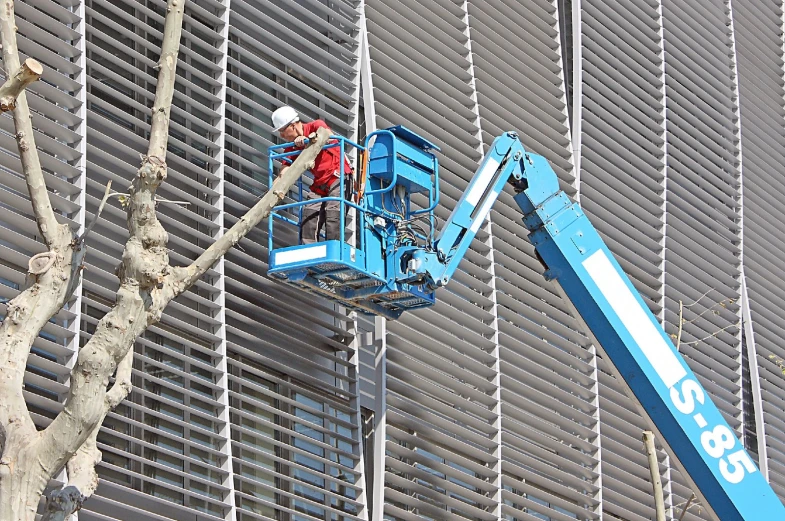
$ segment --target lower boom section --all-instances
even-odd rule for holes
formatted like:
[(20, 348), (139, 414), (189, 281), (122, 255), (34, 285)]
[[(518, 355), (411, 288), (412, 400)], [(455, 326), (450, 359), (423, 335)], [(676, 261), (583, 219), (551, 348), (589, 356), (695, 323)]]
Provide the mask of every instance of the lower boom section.
[[(532, 232), (530, 238), (547, 269), (546, 277), (556, 281), (575, 309), (603, 355), (611, 364), (637, 404), (684, 471), (695, 493), (718, 521), (749, 521), (785, 519), (785, 508), (670, 340), (578, 205), (571, 202), (560, 192), (525, 216), (525, 222)], [(531, 209), (531, 203), (519, 199), (522, 210)]]

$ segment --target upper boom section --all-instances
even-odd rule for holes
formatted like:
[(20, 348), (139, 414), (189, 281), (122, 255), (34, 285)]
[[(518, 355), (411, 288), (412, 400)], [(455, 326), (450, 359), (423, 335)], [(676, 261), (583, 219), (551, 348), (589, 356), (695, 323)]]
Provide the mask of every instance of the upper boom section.
[(753, 521), (785, 518), (785, 509), (721, 414), (640, 296), (580, 207), (559, 189), (558, 178), (544, 157), (526, 153), (515, 134), (508, 132), (495, 140), (483, 162), (437, 238), (436, 247), (441, 263), (431, 268), (428, 278), (438, 285), (444, 285), (452, 275), (474, 236), (507, 182), (513, 183), (517, 193), (515, 200), (523, 213), (523, 221), (539, 258), (546, 268), (545, 275), (574, 308), (576, 317), (581, 321), (606, 360), (610, 361), (615, 373), (685, 473), (695, 492), (717, 521)]

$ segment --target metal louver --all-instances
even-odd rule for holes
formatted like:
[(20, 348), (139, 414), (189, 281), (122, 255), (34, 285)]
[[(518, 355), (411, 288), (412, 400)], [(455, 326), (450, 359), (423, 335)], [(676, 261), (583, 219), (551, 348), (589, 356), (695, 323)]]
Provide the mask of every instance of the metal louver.
[(745, 432), (745, 438), (764, 438), (756, 452), (760, 458), (759, 467), (768, 472), (769, 482), (780, 497), (785, 497), (785, 425), (781, 417), (782, 406), (785, 401), (785, 383), (779, 361), (785, 358), (784, 334), (781, 310), (785, 304), (782, 295), (782, 274), (785, 269), (785, 250), (779, 229), (783, 221), (782, 200), (785, 195), (785, 186), (782, 182), (785, 134), (782, 123), (785, 113), (782, 98), (785, 92), (783, 76), (783, 2), (752, 2), (745, 0), (734, 0), (732, 4), (739, 79), (741, 133), (743, 152), (743, 263), (747, 284), (757, 358), (749, 361), (757, 367), (760, 377), (751, 387), (758, 383), (763, 424), (751, 421), (758, 432)]
[[(652, 311), (662, 319), (663, 293), (662, 283), (665, 223), (665, 116), (663, 47), (660, 8), (657, 2), (599, 2), (582, 0), (580, 4), (581, 58), (580, 64), (582, 103), (580, 108), (581, 144), (580, 200), (582, 206)], [(629, 520), (644, 521), (654, 515), (647, 463), (641, 448), (641, 437), (646, 424), (605, 361), (599, 358), (597, 377), (599, 395), (602, 466), (602, 511), (605, 516), (617, 516)], [(668, 504), (670, 485), (668, 470), (666, 465), (662, 481)]]
[[(667, 216), (665, 264), (665, 322), (668, 333), (677, 334), (680, 302), (684, 307), (680, 350), (730, 425), (741, 436), (741, 390), (740, 257), (741, 251), (740, 158), (736, 75), (731, 18), (727, 3), (714, 0), (699, 3), (676, 1), (663, 4), (666, 74), (667, 138)], [(678, 472), (674, 469), (672, 488), (675, 504), (689, 500), (691, 493)], [(711, 17), (702, 16), (705, 12), (715, 13)]]
[[(252, 231), (225, 259), (225, 305), (234, 500), (237, 520), (278, 519), (314, 519), (357, 520), (366, 515), (359, 435), (359, 410), (357, 400), (356, 352), (349, 346), (351, 321), (328, 301), (314, 298), (263, 277), (267, 267), (267, 224)], [(281, 139), (271, 133), (270, 114), (283, 103), (296, 107), (303, 120), (324, 119), (334, 132), (356, 140), (359, 73), (356, 1), (317, 2), (249, 0), (231, 0), (227, 48), (224, 193), (225, 227), (231, 226), (267, 189), (267, 147)], [(287, 238), (293, 242), (298, 238), (293, 234)]]
[[(785, 245), (782, 240), (785, 94), (783, 0), (431, 0), (189, 0), (185, 20), (163, 199), (187, 204), (161, 204), (158, 215), (169, 233), (172, 263), (186, 264), (229, 227), (267, 190), (267, 146), (280, 140), (269, 128), (270, 113), (281, 104), (292, 104), (306, 119), (323, 118), (336, 132), (356, 140), (368, 129), (404, 124), (441, 146), (441, 219), (447, 218), (493, 137), (507, 130), (517, 130), (528, 150), (548, 157), (568, 194), (577, 197), (649, 306), (674, 336), (678, 331), (679, 301), (685, 306), (681, 351), (779, 493), (785, 499), (785, 348), (782, 322)], [(510, 193), (503, 194), (435, 308), (407, 314), (397, 322), (354, 320), (326, 300), (314, 299), (267, 279), (267, 226), (258, 226), (135, 344), (134, 394), (108, 417), (99, 437), (102, 485), (79, 514), (87, 521), (144, 520), (312, 521), (462, 519), (495, 521), (648, 520), (654, 517), (650, 479), (639, 437), (646, 424), (555, 291), (545, 284)], [(146, 147), (165, 2), (161, 0), (16, 0), (20, 50), (44, 63), (45, 75), (27, 94), (52, 202), (62, 220), (77, 229), (92, 221), (107, 180), (120, 192), (127, 186)], [(60, 409), (74, 355), (115, 300), (117, 262), (126, 236), (125, 212), (115, 201), (105, 209), (90, 239), (86, 279), (70, 304), (43, 329), (28, 361), (24, 392), (36, 423), (43, 426)], [(1, 316), (6, 302), (24, 288), (28, 257), (42, 250), (18, 162), (11, 118), (0, 117)], [(657, 453), (670, 517), (678, 518), (692, 491), (664, 452)], [(746, 280), (751, 322), (741, 334), (742, 280)], [(741, 349), (758, 349), (746, 377)], [(705, 510), (692, 507), (683, 520), (708, 519)], [(371, 51), (361, 62), (362, 30)]]

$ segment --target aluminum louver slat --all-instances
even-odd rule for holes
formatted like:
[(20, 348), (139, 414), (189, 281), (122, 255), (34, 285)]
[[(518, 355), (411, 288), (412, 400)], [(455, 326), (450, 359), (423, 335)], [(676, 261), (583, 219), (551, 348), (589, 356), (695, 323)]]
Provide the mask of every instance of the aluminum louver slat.
[[(226, 296), (225, 305), (234, 480), (237, 521), (290, 515), (299, 519), (357, 519), (365, 506), (357, 501), (362, 491), (361, 476), (356, 470), (359, 460), (359, 418), (351, 406), (356, 378), (351, 350), (338, 338), (329, 338), (348, 329), (346, 317), (328, 301), (316, 298), (262, 277), (267, 268), (267, 225), (254, 229), (224, 260)], [(323, 118), (335, 132), (356, 140), (357, 22), (353, 2), (309, 2), (254, 0), (232, 0), (229, 18), (229, 35), (226, 77), (225, 226), (230, 227), (267, 189), (267, 147), (281, 140), (271, 132), (270, 114), (282, 104), (295, 106), (304, 120)], [(296, 240), (296, 233), (275, 232), (279, 246)]]
[(740, 121), (743, 156), (743, 260), (754, 337), (745, 340), (754, 341), (758, 356), (748, 361), (758, 366), (762, 425), (754, 419), (754, 404), (744, 400), (749, 413), (744, 416), (747, 437), (756, 441), (760, 469), (768, 468), (768, 480), (781, 499), (785, 499), (785, 431), (775, 404), (782, 403), (784, 377), (777, 361), (785, 358), (781, 313), (785, 304), (780, 287), (785, 267), (780, 225), (783, 221), (782, 202), (785, 192), (781, 179), (783, 174), (783, 148), (785, 132), (781, 123), (785, 109), (783, 98), (785, 91), (783, 44), (785, 37), (782, 24), (783, 2), (769, 0), (754, 2), (747, 0), (735, 0), (732, 4), (739, 77)]
[[(132, 436), (123, 440), (99, 470), (105, 480), (122, 484), (169, 503), (165, 511), (174, 518), (193, 510), (223, 519), (228, 507), (226, 457), (219, 452), (210, 456), (211, 463), (206, 465), (199, 445), (185, 443), (179, 438), (208, 441), (213, 449), (229, 444), (221, 394), (215, 349), (221, 338), (213, 333), (220, 327), (214, 278), (206, 283), (200, 283), (168, 307), (158, 327), (150, 328), (136, 345), (133, 380), (137, 390), (119, 409), (113, 430)], [(94, 212), (108, 179), (121, 189), (128, 183), (139, 164), (139, 153), (146, 149), (148, 126), (147, 113), (152, 103), (163, 16), (160, 2), (108, 2), (97, 0), (87, 3), (88, 94), (88, 179), (86, 200), (90, 211)], [(183, 206), (161, 205), (158, 216), (170, 235), (171, 261), (186, 264), (203, 250), (216, 232), (214, 198), (208, 188), (217, 184), (215, 155), (220, 148), (217, 112), (220, 66), (202, 56), (215, 56), (222, 40), (215, 22), (225, 10), (221, 5), (198, 0), (187, 4), (170, 132), (167, 181), (158, 193), (168, 200), (189, 200), (198, 204)], [(88, 256), (88, 263), (98, 263), (95, 270), (89, 270), (85, 281), (84, 312), (95, 319), (82, 321), (86, 340), (113, 299), (114, 276), (103, 269), (112, 270), (119, 257), (125, 232), (125, 212), (113, 206), (106, 208), (90, 242), (106, 246), (98, 256)], [(99, 443), (118, 443), (111, 429), (103, 428)], [(111, 487), (106, 489), (111, 499), (119, 501), (124, 493)], [(126, 415), (136, 421), (127, 424), (119, 419)], [(154, 501), (138, 505), (149, 510)], [(125, 476), (117, 467), (127, 469)], [(140, 445), (133, 438), (144, 440)]]
[[(580, 190), (582, 206), (654, 314), (661, 316), (663, 306), (662, 283), (664, 230), (665, 128), (665, 110), (661, 23), (657, 2), (604, 2), (581, 1), (581, 24), (583, 100), (581, 111), (581, 155)], [(598, 378), (602, 461), (602, 512), (607, 516), (644, 520), (653, 514), (650, 501), (639, 502), (634, 499), (650, 495), (650, 489), (645, 481), (646, 460), (640, 448), (640, 433), (647, 427), (630, 400), (621, 391), (621, 383), (608, 373), (607, 362), (599, 360)]]

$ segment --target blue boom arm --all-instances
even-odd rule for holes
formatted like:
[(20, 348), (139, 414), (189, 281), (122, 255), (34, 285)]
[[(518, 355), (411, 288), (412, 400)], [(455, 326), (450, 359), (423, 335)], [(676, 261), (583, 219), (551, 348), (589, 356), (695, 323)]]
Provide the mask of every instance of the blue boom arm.
[(611, 363), (620, 379), (684, 471), (696, 494), (719, 521), (785, 520), (785, 508), (644, 302), (579, 206), (559, 189), (557, 177), (545, 158), (525, 152), (516, 134), (508, 132), (495, 140), (466, 191), (436, 238), (435, 251), (414, 250), (401, 252), (410, 279), (435, 288), (448, 282), (488, 213), (508, 181), (516, 188), (515, 200), (523, 212), (523, 221), (539, 258), (546, 268), (545, 277), (554, 282), (571, 303), (604, 357)]

